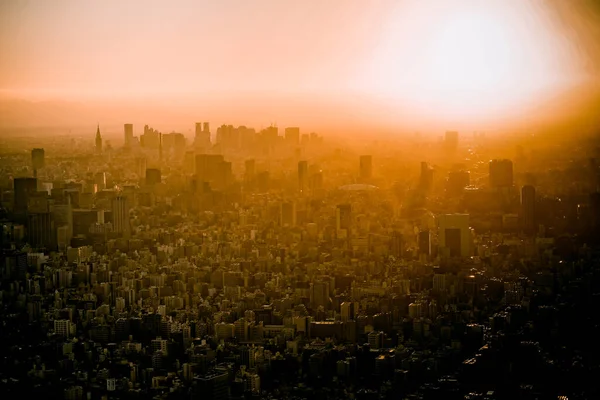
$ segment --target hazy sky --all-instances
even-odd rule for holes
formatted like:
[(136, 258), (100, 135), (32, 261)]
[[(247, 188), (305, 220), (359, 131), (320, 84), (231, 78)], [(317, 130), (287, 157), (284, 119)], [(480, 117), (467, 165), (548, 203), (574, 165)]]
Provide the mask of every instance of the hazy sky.
[(440, 116), (490, 114), (516, 107), (537, 98), (561, 91), (595, 77), (598, 66), (594, 33), (598, 33), (595, 9), (583, 7), (593, 0), (382, 0), (369, 2), (360, 0), (177, 0), (168, 2), (156, 0), (60, 0), (48, 1), (0, 0), (0, 90), (32, 98), (55, 97), (74, 99), (105, 98), (154, 98), (160, 95), (198, 97), (223, 96), (229, 93), (254, 93), (256, 102), (281, 94), (326, 98), (359, 97), (367, 101), (384, 98), (422, 115), (436, 108)]

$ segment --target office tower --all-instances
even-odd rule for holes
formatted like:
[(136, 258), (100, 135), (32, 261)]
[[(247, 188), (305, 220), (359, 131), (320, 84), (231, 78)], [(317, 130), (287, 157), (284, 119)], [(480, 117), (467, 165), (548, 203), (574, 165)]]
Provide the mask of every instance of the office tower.
[(94, 183), (96, 186), (97, 191), (105, 190), (106, 188), (106, 176), (105, 172), (97, 172), (94, 176)]
[(453, 171), (448, 174), (447, 189), (447, 193), (452, 196), (460, 195), (463, 191), (463, 189), (470, 185), (470, 175), (469, 171)]
[(429, 230), (425, 230), (418, 233), (418, 250), (419, 254), (427, 255), (427, 256), (431, 255), (431, 234)]
[(309, 180), (309, 188), (314, 191), (315, 190), (319, 190), (323, 188), (323, 171), (319, 170), (310, 175)]
[(397, 258), (401, 258), (403, 255), (403, 236), (400, 232), (396, 231), (395, 230), (392, 234), (391, 238), (390, 247), (390, 254)]
[(472, 236), (469, 224), (469, 214), (445, 214), (438, 216), (439, 240), (440, 249), (442, 253), (447, 252), (446, 254), (452, 257), (469, 257), (472, 253)]
[(121, 196), (116, 196), (112, 201), (113, 231), (120, 234), (125, 238), (129, 238), (131, 230), (130, 224), (129, 213), (129, 209), (128, 198)]
[(424, 190), (430, 190), (433, 185), (434, 173), (434, 169), (426, 162), (421, 162), (421, 168), (419, 184), (420, 188)]
[(221, 189), (226, 188), (231, 184), (233, 180), (232, 163), (227, 161), (219, 161), (215, 166), (215, 170), (210, 181), (214, 183), (215, 188)]
[(163, 157), (163, 142), (162, 133), (157, 134), (159, 135), (159, 164), (162, 165)]
[(360, 178), (364, 180), (371, 179), (372, 175), (372, 156), (370, 155), (362, 155), (359, 159), (359, 164)]
[(13, 209), (15, 214), (25, 214), (27, 211), (28, 203), (30, 195), (37, 191), (37, 178), (21, 177), (23, 178), (15, 178), (13, 182), (14, 188), (14, 207)]
[(457, 131), (447, 131), (445, 134), (444, 142), (444, 146), (447, 151), (454, 152), (457, 150), (459, 141), (459, 135)]
[(147, 167), (147, 161), (145, 157), (136, 157), (135, 161), (136, 169), (136, 173), (139, 178), (145, 177), (145, 175)]
[(184, 170), (186, 174), (193, 174), (195, 171), (195, 152), (193, 151), (186, 151), (184, 157)]
[(54, 223), (50, 212), (43, 212), (39, 213), (29, 213), (27, 216), (27, 241), (32, 247), (37, 248), (55, 249), (55, 243), (54, 239), (55, 231)]
[(100, 133), (99, 125), (98, 124), (95, 139), (95, 149), (97, 153), (101, 153), (103, 149), (103, 142), (102, 137)]
[(270, 173), (267, 171), (263, 171), (257, 174), (257, 187), (259, 192), (264, 193), (268, 192), (270, 189)]
[(513, 186), (513, 164), (511, 160), (503, 159), (501, 160), (491, 160), (489, 164), (489, 183), (492, 188), (504, 188)]
[(203, 122), (197, 122), (195, 125), (195, 129), (194, 146), (197, 148), (201, 148), (207, 151), (211, 147), (211, 143), (209, 123), (207, 122), (201, 123)]
[(211, 154), (197, 154), (196, 157), (196, 161), (195, 165), (196, 169), (196, 177), (199, 182), (211, 182), (215, 181), (218, 177), (219, 172), (219, 168), (224, 159), (223, 155)]
[(39, 170), (45, 167), (45, 152), (43, 148), (34, 148), (31, 152), (32, 166), (35, 174), (38, 170)]
[(285, 226), (292, 227), (296, 226), (296, 206), (295, 202), (282, 202), (280, 206), (280, 226), (285, 227)]
[(152, 168), (150, 169), (146, 169), (145, 177), (146, 181), (146, 185), (150, 186), (158, 184), (160, 184), (162, 180), (161, 177), (161, 170), (156, 168)]
[(133, 124), (127, 123), (128, 124), (124, 124), (124, 147), (129, 148), (132, 146), (133, 138)]
[(339, 204), (336, 209), (336, 228), (338, 231), (343, 229), (349, 231), (351, 228), (352, 217), (351, 214), (351, 204)]
[(330, 286), (329, 282), (315, 282), (310, 285), (310, 301), (312, 308), (316, 309), (321, 306), (327, 309), (329, 304), (329, 292)]
[(285, 141), (289, 144), (294, 146), (299, 144), (300, 138), (300, 128), (298, 127), (287, 127), (284, 132), (285, 136)]
[(249, 159), (245, 161), (245, 168), (244, 179), (246, 183), (247, 183), (251, 182), (254, 178), (255, 174), (255, 168), (256, 164), (254, 159)]
[(52, 213), (55, 226), (57, 229), (61, 227), (66, 227), (66, 240), (68, 244), (73, 236), (73, 223), (72, 206), (68, 201), (66, 204), (54, 204), (52, 207)]
[(298, 164), (298, 187), (301, 192), (305, 191), (308, 187), (308, 165), (307, 161), (299, 161)]
[(522, 186), (521, 193), (521, 211), (522, 227), (525, 232), (530, 234), (535, 233), (536, 229), (536, 217), (535, 215), (536, 209), (535, 205), (536, 201), (536, 191), (534, 187), (530, 185)]

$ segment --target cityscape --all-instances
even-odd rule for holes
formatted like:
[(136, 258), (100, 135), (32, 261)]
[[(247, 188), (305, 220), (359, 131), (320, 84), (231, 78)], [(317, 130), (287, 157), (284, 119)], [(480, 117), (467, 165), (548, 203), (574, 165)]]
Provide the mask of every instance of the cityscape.
[[(60, 112), (55, 98), (40, 101), (12, 96), (20, 83), (42, 79), (27, 68), (9, 77), (0, 61), (0, 303), (0, 399), (40, 398), (74, 400), (143, 399), (262, 400), (346, 399), (359, 400), (579, 400), (600, 398), (600, 111), (599, 102), (558, 101), (549, 109), (543, 105), (525, 122), (498, 124), (502, 104), (471, 97), (478, 90), (498, 90), (515, 109), (530, 110), (518, 100), (528, 91), (512, 93), (503, 80), (490, 80), (460, 66), (456, 81), (428, 79), (419, 91), (433, 97), (432, 83), (467, 88), (437, 114), (432, 97), (413, 101), (430, 107), (426, 114), (416, 108), (369, 124), (369, 98), (357, 97), (365, 106), (281, 113), (282, 124), (270, 118), (292, 105), (255, 94), (258, 112), (241, 107), (237, 95), (228, 94), (224, 113), (189, 103), (184, 114), (166, 99), (162, 107), (137, 99), (138, 109), (118, 105), (120, 80), (115, 78), (108, 91), (115, 91), (114, 112), (88, 104), (85, 114), (73, 105)], [(337, 3), (318, 10), (348, 19), (384, 18), (385, 9), (371, 9)], [(10, 20), (46, 15), (36, 3), (0, 6)], [(271, 6), (273, 15), (289, 6), (288, 25), (307, 17), (321, 30), (320, 19), (291, 3)], [(448, 14), (452, 24), (486, 8), (470, 4)], [(80, 80), (68, 89), (87, 95), (97, 88)], [(494, 12), (519, 13), (519, 9), (494, 0)], [(282, 41), (305, 51), (304, 40), (290, 34)], [(212, 6), (187, 4), (190, 13), (213, 12)], [(13, 26), (0, 29), (0, 43), (6, 43)], [(529, 68), (522, 73), (540, 80), (545, 76)], [(171, 74), (161, 83), (179, 90)], [(228, 83), (214, 70), (215, 87)], [(58, 82), (60, 67), (47, 66)], [(178, 34), (162, 45), (176, 47)], [(484, 14), (474, 14), (478, 30)], [(180, 81), (201, 82), (186, 74)], [(239, 44), (247, 33), (240, 25)], [(336, 88), (323, 89), (321, 100)], [(447, 74), (458, 64), (448, 61)], [(108, 75), (96, 74), (99, 84)], [(66, 114), (68, 121), (52, 119)]]

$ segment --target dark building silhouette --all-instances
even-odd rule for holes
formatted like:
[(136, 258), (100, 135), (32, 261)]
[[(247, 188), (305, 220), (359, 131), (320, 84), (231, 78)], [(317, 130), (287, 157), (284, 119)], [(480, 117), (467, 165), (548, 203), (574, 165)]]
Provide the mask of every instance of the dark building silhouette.
[(133, 124), (127, 123), (128, 124), (124, 124), (124, 147), (129, 148), (131, 147), (133, 140)]
[(359, 159), (360, 178), (364, 180), (373, 178), (372, 177), (372, 156), (370, 155), (362, 155)]
[(470, 185), (470, 173), (467, 171), (451, 171), (448, 176), (447, 189), (447, 193), (452, 196), (460, 195), (463, 191), (463, 189)]
[(489, 183), (492, 188), (504, 188), (513, 186), (513, 164), (511, 160), (505, 159), (500, 160), (494, 160), (490, 161), (489, 166)]
[(300, 191), (304, 191), (307, 189), (308, 183), (308, 165), (307, 161), (299, 161), (298, 164), (298, 187)]
[(101, 153), (103, 149), (103, 142), (99, 127), (99, 125), (98, 124), (95, 139), (95, 149), (97, 153)]
[(536, 228), (536, 191), (534, 187), (530, 185), (522, 186), (521, 193), (521, 214), (522, 226), (524, 231), (530, 234), (535, 232)]
[(288, 127), (286, 128), (285, 129), (285, 140), (288, 144), (293, 145), (298, 145), (300, 141), (300, 128), (298, 127)]
[(37, 192), (37, 178), (23, 177), (21, 178), (15, 178), (13, 182), (14, 188), (14, 206), (13, 210), (16, 215), (22, 214), (22, 215), (26, 214), (29, 198), (33, 193)]
[(150, 185), (150, 186), (158, 184), (160, 184), (162, 180), (161, 171), (161, 170), (156, 168), (152, 168), (150, 169), (146, 169), (145, 180), (146, 178), (146, 185)]
[(36, 172), (41, 169), (44, 168), (45, 164), (45, 152), (43, 148), (34, 148), (31, 152), (32, 166), (34, 170), (34, 172)]

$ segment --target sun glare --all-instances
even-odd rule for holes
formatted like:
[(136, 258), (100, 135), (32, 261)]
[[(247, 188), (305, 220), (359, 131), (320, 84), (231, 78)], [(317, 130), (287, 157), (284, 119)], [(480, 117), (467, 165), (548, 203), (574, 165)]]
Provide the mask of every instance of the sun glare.
[(553, 32), (547, 21), (536, 15), (522, 2), (505, 1), (471, 2), (449, 1), (443, 6), (423, 5), (409, 2), (399, 9), (394, 21), (387, 29), (373, 59), (377, 72), (367, 79), (371, 90), (398, 100), (417, 113), (430, 113), (434, 108), (438, 116), (453, 117), (496, 116), (516, 111), (521, 106), (564, 88), (572, 82), (573, 73), (565, 74), (565, 66), (572, 61), (564, 57), (564, 48), (568, 46), (560, 35)]

